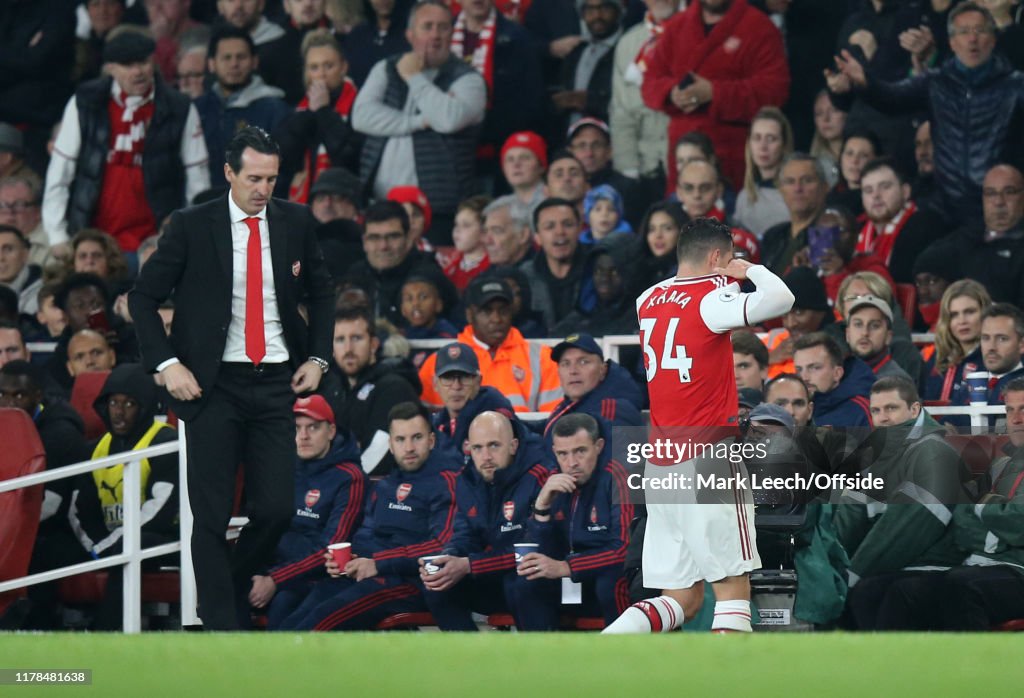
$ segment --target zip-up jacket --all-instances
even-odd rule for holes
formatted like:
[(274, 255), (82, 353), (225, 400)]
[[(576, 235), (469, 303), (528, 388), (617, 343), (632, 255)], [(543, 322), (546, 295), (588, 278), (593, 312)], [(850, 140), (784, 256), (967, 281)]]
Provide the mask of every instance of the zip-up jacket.
[(955, 449), (945, 441), (943, 428), (923, 411), (917, 419), (897, 426), (877, 429), (861, 444), (859, 450), (871, 460), (861, 474), (882, 477), (884, 484), (882, 490), (845, 490), (836, 509), (834, 521), (838, 538), (850, 557), (850, 585), (861, 578), (916, 567), (947, 567), (958, 564), (964, 556), (955, 549), (949, 525), (956, 507), (969, 501), (963, 485), (970, 478)]
[(870, 390), (876, 379), (875, 375), (868, 365), (856, 357), (850, 357), (844, 361), (844, 375), (838, 386), (829, 392), (816, 392), (813, 398), (814, 406), (813, 415), (814, 423), (821, 426), (842, 427), (866, 427), (871, 425), (869, 403)]
[(628, 473), (623, 465), (610, 457), (611, 447), (608, 438), (597, 466), (588, 482), (570, 494), (559, 493), (554, 499), (548, 521), (539, 522), (531, 516), (528, 529), (529, 539), (538, 543), (540, 552), (553, 558), (565, 560), (569, 565), (571, 579), (576, 582), (588, 581), (601, 572), (610, 568), (623, 571), (629, 535), (629, 526), (633, 516), (633, 506), (630, 500), (627, 479)]
[(455, 497), (456, 472), (446, 469), (443, 460), (435, 449), (420, 469), (412, 473), (397, 469), (377, 483), (366, 506), (363, 523), (353, 539), (353, 554), (363, 557), (373, 557), (380, 575), (417, 576), (419, 557), (439, 554), (453, 534), (456, 508)]
[(297, 459), (295, 471), (295, 513), (291, 525), (278, 542), (275, 558), (276, 564), (268, 572), (278, 587), (301, 581), (312, 576), (320, 576), (324, 570), (323, 555), (328, 545), (350, 540), (362, 518), (369, 483), (359, 464), (360, 453), (356, 442), (351, 434), (338, 434), (323, 458), (310, 460)]
[(968, 554), (965, 565), (1009, 564), (1024, 569), (1024, 449), (1007, 446), (1008, 455), (1000, 458), (992, 466), (995, 478), (991, 492), (978, 503), (970, 507), (960, 507), (955, 511), (953, 523), (954, 537), (957, 547)]
[(515, 566), (513, 545), (524, 540), (533, 503), (551, 472), (543, 464), (544, 456), (539, 438), (518, 421), (512, 421), (513, 431), (520, 444), (513, 460), (509, 467), (496, 471), (492, 483), (485, 482), (472, 464), (466, 466), (456, 481), (456, 498), (458, 509), (453, 537), (446, 549), (456, 555), (469, 557), (471, 574), (479, 575), (513, 570)]
[[(456, 340), (473, 348), (478, 360), (482, 376), (482, 384), (494, 387), (507, 398), (516, 412), (551, 411), (563, 397), (556, 364), (551, 359), (551, 348), (540, 344), (527, 341), (515, 327), (511, 327), (503, 343), (496, 348), (493, 359), (489, 348), (476, 338), (471, 325), (467, 325)], [(425, 360), (419, 373), (423, 388), (420, 400), (431, 406), (438, 407), (443, 403), (431, 384), (435, 372), (436, 352)]]
[(515, 421), (513, 408), (508, 400), (494, 388), (482, 385), (476, 396), (467, 402), (453, 424), (447, 408), (441, 410), (433, 416), (433, 425), (438, 438), (435, 450), (443, 452), (447, 462), (452, 464), (467, 465), (469, 460), (464, 451), (464, 443), (468, 437), (469, 426), (478, 415), (486, 411), (497, 411)]

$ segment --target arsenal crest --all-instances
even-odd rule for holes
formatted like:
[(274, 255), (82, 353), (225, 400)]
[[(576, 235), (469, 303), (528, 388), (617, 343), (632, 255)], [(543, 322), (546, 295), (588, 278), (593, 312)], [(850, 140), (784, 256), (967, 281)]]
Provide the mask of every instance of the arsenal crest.
[(318, 501), (320, 497), (320, 490), (316, 489), (312, 489), (307, 491), (304, 501), (307, 509), (311, 509)]
[(412, 488), (412, 484), (408, 483), (403, 483), (397, 488), (396, 493), (396, 497), (397, 501), (401, 503), (407, 498), (410, 493)]
[(593, 506), (591, 510), (590, 516), (590, 520), (592, 524), (596, 524), (598, 521), (598, 515), (596, 507), (597, 506)]
[(447, 350), (447, 353), (450, 358), (455, 359), (459, 357), (461, 353), (461, 347), (456, 344), (450, 345)]
[(514, 516), (515, 510), (515, 505), (514, 501), (506, 501), (503, 505), (503, 512), (505, 517), (507, 521), (512, 521)]
[(291, 271), (294, 277), (299, 277), (301, 270), (301, 262), (297, 260), (293, 263), (291, 267)]
[(522, 382), (526, 377), (526, 373), (524, 369), (518, 366), (513, 366), (512, 370), (514, 379), (518, 382)]

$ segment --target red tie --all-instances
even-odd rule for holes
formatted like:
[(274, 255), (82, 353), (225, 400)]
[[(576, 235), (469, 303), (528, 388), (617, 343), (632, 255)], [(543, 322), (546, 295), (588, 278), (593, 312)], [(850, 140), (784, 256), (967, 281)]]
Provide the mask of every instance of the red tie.
[(266, 346), (264, 328), (263, 279), (261, 240), (259, 226), (259, 218), (249, 217), (244, 220), (250, 232), (247, 249), (246, 286), (245, 345), (246, 354), (254, 364), (258, 365), (266, 355)]
[(993, 376), (989, 378), (988, 387), (989, 391), (993, 390), (996, 386), (1000, 378)]

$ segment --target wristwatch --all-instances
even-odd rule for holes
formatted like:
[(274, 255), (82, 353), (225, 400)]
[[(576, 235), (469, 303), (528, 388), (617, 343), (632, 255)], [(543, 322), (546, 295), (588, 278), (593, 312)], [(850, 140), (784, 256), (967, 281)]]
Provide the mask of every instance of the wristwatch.
[(326, 374), (329, 369), (329, 365), (327, 361), (321, 358), (311, 356), (306, 360), (314, 363), (321, 369), (322, 373)]

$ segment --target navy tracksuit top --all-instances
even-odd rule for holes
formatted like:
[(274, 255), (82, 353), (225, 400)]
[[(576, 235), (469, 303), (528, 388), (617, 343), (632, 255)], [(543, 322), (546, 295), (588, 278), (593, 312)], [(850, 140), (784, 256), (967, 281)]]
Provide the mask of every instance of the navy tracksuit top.
[(380, 575), (417, 576), (419, 557), (439, 554), (452, 536), (455, 518), (455, 482), (458, 474), (446, 466), (442, 453), (435, 448), (420, 469), (410, 474), (398, 468), (376, 484), (366, 505), (363, 523), (353, 538), (353, 554), (363, 557), (373, 557)]
[(496, 472), (492, 483), (485, 483), (472, 463), (465, 467), (456, 483), (456, 497), (458, 508), (454, 535), (446, 550), (455, 555), (469, 557), (471, 574), (477, 575), (514, 570), (515, 565), (513, 544), (524, 541), (533, 502), (551, 472), (543, 465), (544, 458), (539, 438), (518, 421), (513, 421), (513, 431), (520, 444), (513, 461), (509, 466)]
[(369, 483), (360, 466), (360, 453), (354, 437), (349, 434), (339, 435), (333, 441), (327, 454), (322, 459), (308, 460), (298, 459), (295, 468), (295, 514), (288, 529), (281, 538), (276, 549), (275, 562), (269, 573), (278, 586), (292, 584), (323, 573), (325, 548), (332, 543), (349, 541), (362, 519), (365, 499)]

